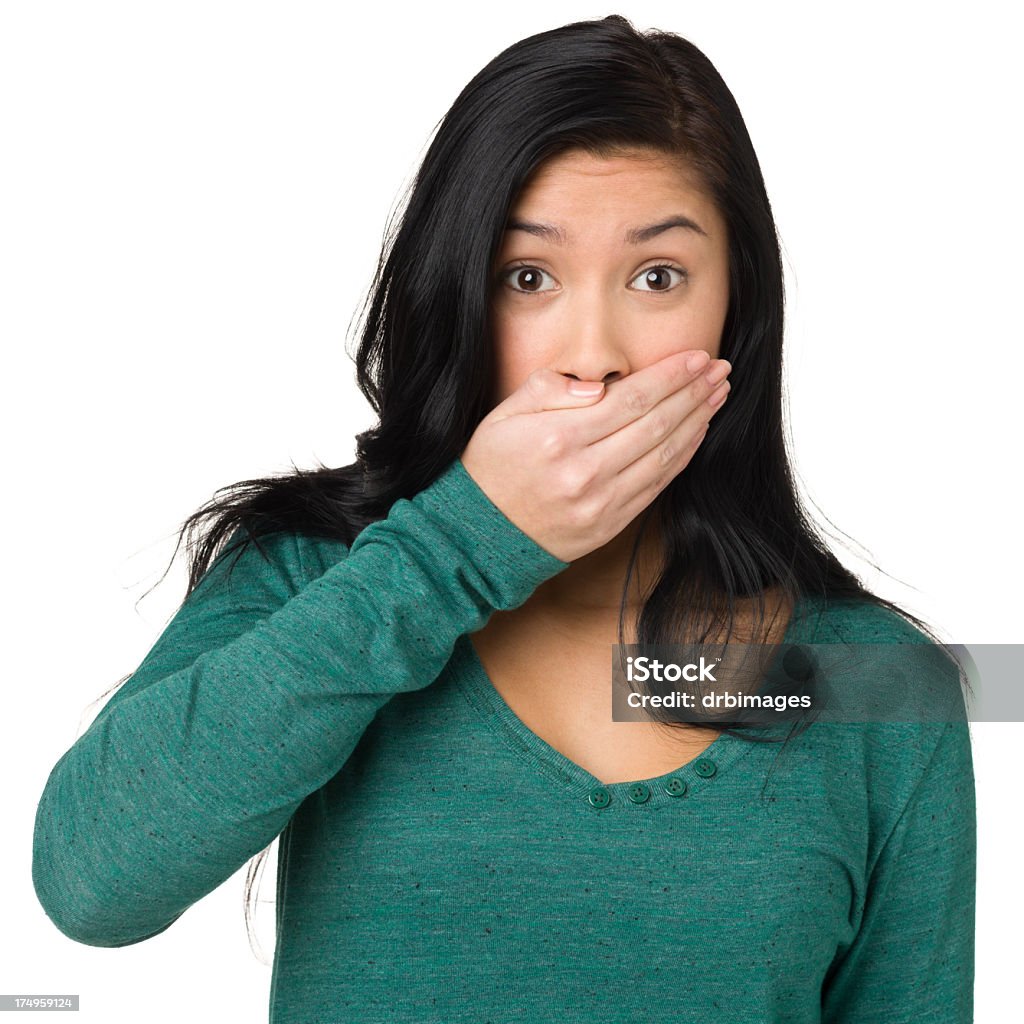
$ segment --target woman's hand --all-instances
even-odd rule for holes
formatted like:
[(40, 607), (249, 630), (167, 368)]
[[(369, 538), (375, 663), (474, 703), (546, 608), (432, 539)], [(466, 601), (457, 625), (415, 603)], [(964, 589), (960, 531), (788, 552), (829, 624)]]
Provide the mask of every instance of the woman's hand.
[(483, 418), (460, 457), (468, 473), (505, 516), (545, 550), (568, 563), (606, 544), (639, 515), (689, 462), (705, 434), (711, 417), (722, 405), (730, 386), (725, 379), (732, 366), (725, 360), (712, 360), (701, 350), (677, 353), (602, 388), (591, 396), (573, 394), (569, 388), (584, 384), (547, 369), (534, 370), (521, 387)]

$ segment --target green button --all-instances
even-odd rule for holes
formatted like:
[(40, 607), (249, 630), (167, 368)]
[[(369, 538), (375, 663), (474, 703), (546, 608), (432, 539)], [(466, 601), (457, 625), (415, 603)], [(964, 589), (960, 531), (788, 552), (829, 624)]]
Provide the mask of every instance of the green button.
[(644, 784), (637, 783), (629, 788), (628, 795), (630, 800), (635, 803), (640, 804), (646, 802), (649, 798), (651, 794), (650, 789)]
[(663, 789), (669, 796), (676, 797), (682, 796), (686, 792), (687, 786), (685, 780), (677, 776), (673, 776), (665, 782)]
[(695, 763), (694, 768), (695, 772), (700, 776), (705, 778), (713, 776), (717, 770), (715, 763), (709, 759), (700, 759)]
[(597, 808), (603, 808), (609, 805), (611, 801), (611, 797), (608, 791), (602, 788), (595, 788), (590, 793), (588, 799), (590, 804)]

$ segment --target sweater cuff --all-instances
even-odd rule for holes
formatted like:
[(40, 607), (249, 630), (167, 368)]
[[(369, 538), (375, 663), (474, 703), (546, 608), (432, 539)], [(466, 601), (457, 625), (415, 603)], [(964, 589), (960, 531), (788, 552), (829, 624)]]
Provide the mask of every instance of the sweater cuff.
[(472, 561), (487, 578), (500, 582), (509, 603), (503, 602), (503, 607), (519, 607), (541, 583), (563, 571), (569, 564), (550, 553), (521, 530), (494, 504), (467, 471), (458, 457), (433, 483), (411, 499), (412, 503), (448, 525), (448, 536)]

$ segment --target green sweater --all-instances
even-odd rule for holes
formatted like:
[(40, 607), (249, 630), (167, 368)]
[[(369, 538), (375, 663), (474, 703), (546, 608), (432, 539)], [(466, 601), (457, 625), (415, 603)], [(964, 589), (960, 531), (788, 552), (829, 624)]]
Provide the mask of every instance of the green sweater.
[[(95, 946), (120, 947), (156, 936), (278, 836), (277, 933), (269, 1016), (273, 1024), (367, 1022), (667, 1022), (881, 1024), (972, 1020), (976, 843), (973, 765), (967, 722), (847, 724), (816, 722), (774, 763), (779, 747), (722, 734), (700, 757), (658, 778), (604, 785), (527, 728), (493, 687), (468, 639), (497, 610), (521, 606), (540, 583), (567, 567), (509, 522), (456, 460), (433, 484), (364, 530), (351, 546), (282, 532), (264, 541), (269, 562), (250, 544), (227, 577), (233, 554), (221, 554), (139, 667), (51, 771), (37, 807), (32, 878), (43, 909), (66, 937)], [(783, 643), (839, 637), (874, 643), (926, 640), (903, 620), (868, 603), (818, 605), (804, 598)]]

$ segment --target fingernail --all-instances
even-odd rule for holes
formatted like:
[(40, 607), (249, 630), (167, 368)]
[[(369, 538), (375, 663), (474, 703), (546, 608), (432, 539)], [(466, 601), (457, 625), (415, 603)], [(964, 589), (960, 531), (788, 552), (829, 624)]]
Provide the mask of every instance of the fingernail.
[(692, 372), (696, 372), (708, 362), (710, 358), (709, 354), (704, 351), (695, 352), (689, 356), (686, 363), (688, 371)]
[(604, 387), (603, 382), (593, 382), (569, 381), (568, 388), (570, 394), (581, 397), (592, 397), (601, 393)]
[(707, 381), (713, 385), (720, 383), (728, 374), (732, 368), (731, 364), (725, 360), (719, 360), (717, 364), (706, 376)]

